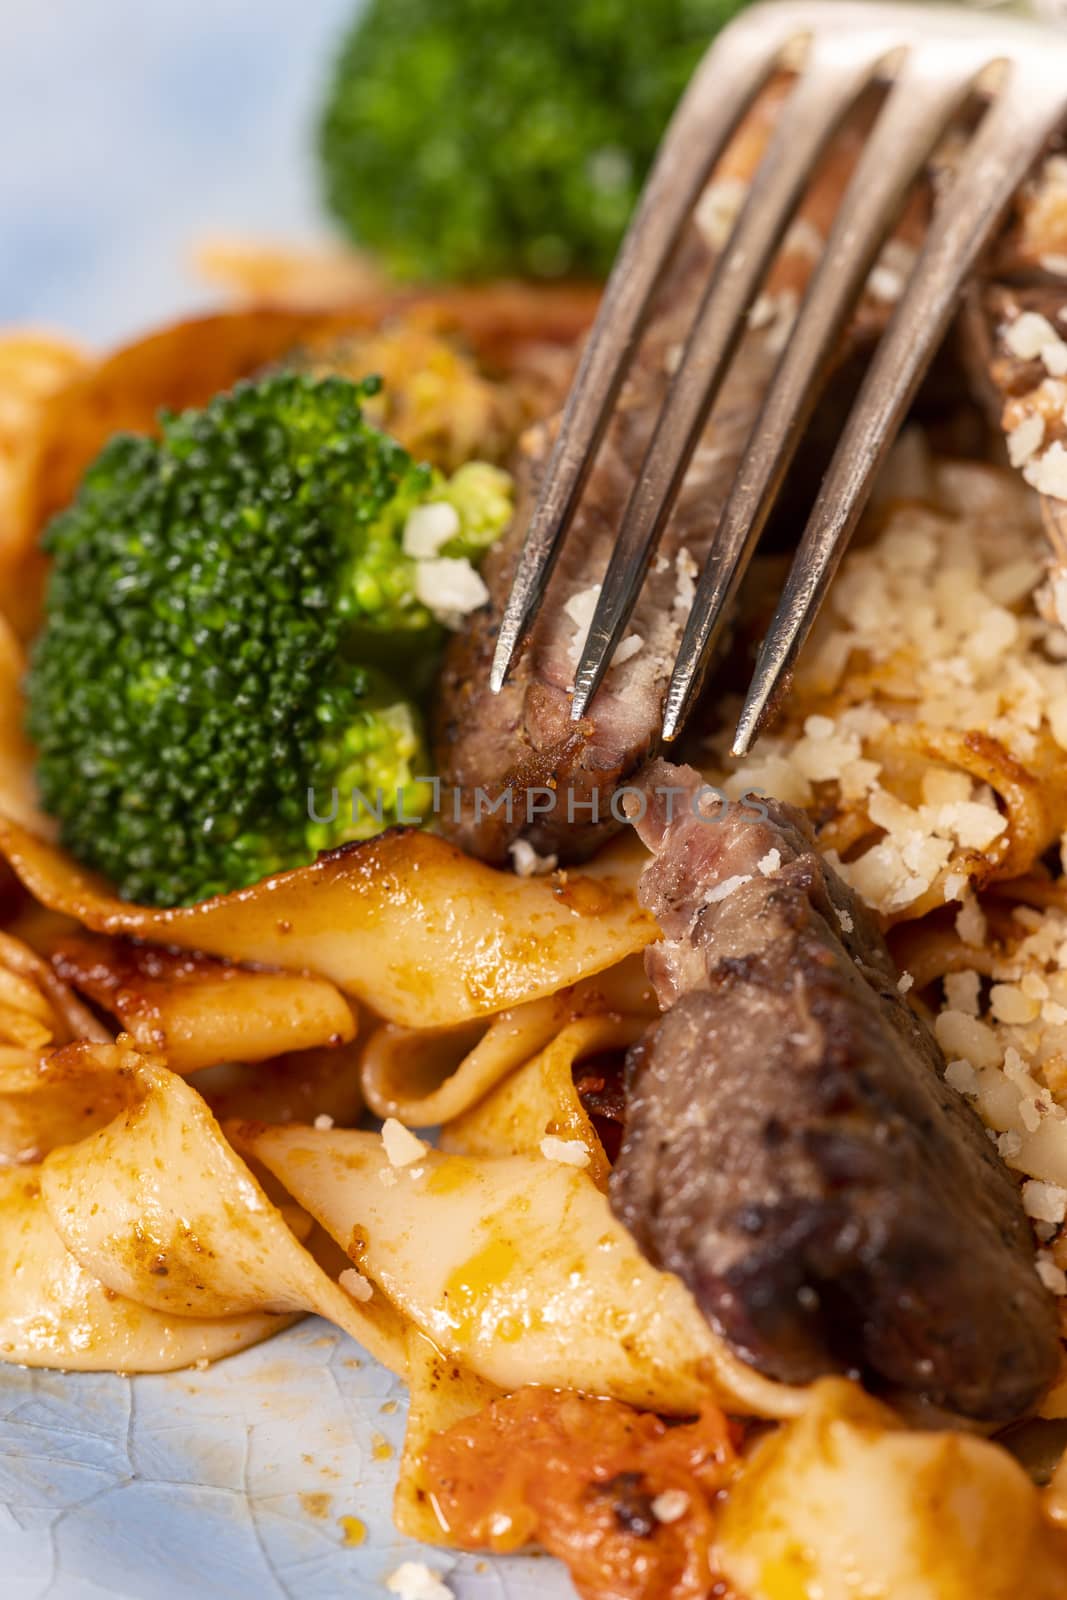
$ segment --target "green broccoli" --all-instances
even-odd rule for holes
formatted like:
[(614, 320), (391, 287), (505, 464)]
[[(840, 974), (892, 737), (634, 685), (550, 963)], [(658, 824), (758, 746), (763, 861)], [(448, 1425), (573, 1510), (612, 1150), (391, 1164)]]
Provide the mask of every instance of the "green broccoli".
[[(434, 659), (444, 632), (417, 592), (419, 563), (403, 549), (414, 511), (447, 520), (449, 536), (465, 551), (481, 550), (509, 519), (510, 478), (473, 462), (449, 482), (366, 422), (361, 407), (378, 383), (280, 373), (216, 397), (202, 410), (162, 416), (160, 439), (115, 436), (87, 471), (75, 503), (51, 522), (44, 545), (54, 558), (43, 625), (28, 672), (28, 729), (38, 749), (38, 777), (44, 806), (60, 821), (62, 841), (80, 861), (109, 875), (125, 897), (157, 905), (190, 903), (311, 860), (317, 851), (427, 812), (430, 797), (421, 719), (410, 691), (382, 673), (374, 646), (403, 629), (406, 660)], [(351, 805), (353, 788), (368, 800)]]
[(745, 0), (371, 0), (359, 13), (339, 52), (320, 123), (319, 148), (327, 204), (355, 241), (377, 253), (399, 278), (463, 280), (511, 275), (541, 278), (606, 275), (671, 111), (712, 35), (741, 7)]

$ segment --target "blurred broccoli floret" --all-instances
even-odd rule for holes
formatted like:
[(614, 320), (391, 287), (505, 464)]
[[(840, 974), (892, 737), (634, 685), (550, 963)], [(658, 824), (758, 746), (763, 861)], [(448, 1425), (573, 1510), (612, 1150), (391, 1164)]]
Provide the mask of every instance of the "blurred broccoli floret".
[(669, 116), (707, 44), (745, 0), (369, 0), (342, 45), (320, 124), (320, 154), (327, 203), (355, 241), (375, 251), (400, 278), (465, 279), (505, 276), (605, 276)]
[[(471, 463), (450, 483), (365, 421), (361, 404), (378, 383), (280, 374), (218, 396), (203, 410), (164, 416), (160, 440), (117, 435), (89, 468), (74, 505), (54, 519), (44, 541), (54, 560), (43, 630), (34, 649), (28, 682), (29, 730), (39, 750), (38, 776), (44, 805), (61, 823), (61, 838), (79, 860), (110, 875), (126, 897), (164, 906), (195, 901), (307, 861), (319, 850), (427, 811), (429, 800), (420, 716), (409, 694), (376, 668), (377, 654), (357, 647), (402, 628), (406, 661), (433, 665), (442, 636), (418, 561), (402, 549), (413, 514), (445, 516), (466, 550), (483, 548), (488, 528), (502, 529), (511, 505), (506, 474)], [(360, 789), (371, 805), (351, 807), (351, 790)], [(370, 810), (384, 794), (382, 821)]]

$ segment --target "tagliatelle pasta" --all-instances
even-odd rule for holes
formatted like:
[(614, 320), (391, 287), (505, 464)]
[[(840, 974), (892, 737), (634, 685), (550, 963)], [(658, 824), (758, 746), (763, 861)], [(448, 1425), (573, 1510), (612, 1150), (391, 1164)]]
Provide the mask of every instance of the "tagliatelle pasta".
[(597, 876), (574, 874), (566, 884), (543, 878), (520, 880), (482, 865), (439, 838), (422, 832), (391, 833), (323, 855), (315, 863), (190, 908), (158, 909), (134, 906), (109, 894), (100, 880), (81, 869), (59, 849), (0, 818), (0, 850), (28, 890), (51, 909), (70, 915), (95, 931), (136, 936), (237, 961), (310, 970), (370, 1005), (387, 1020), (409, 1026), (449, 1026), (546, 994), (613, 965), (652, 941), (656, 925), (611, 872), (612, 858), (601, 859)]
[(498, 1012), (484, 1024), (472, 1023), (449, 1030), (405, 1029), (389, 1024), (374, 1031), (361, 1053), (363, 1091), (369, 1107), (382, 1117), (395, 1117), (414, 1128), (450, 1123), (466, 1112), (551, 1041), (573, 1020), (583, 1016), (649, 1018), (656, 1014), (655, 1002), (639, 957), (628, 957), (616, 966), (547, 997)]
[(224, 1318), (169, 1316), (113, 1292), (79, 1264), (55, 1232), (41, 1195), (39, 1167), (18, 1166), (0, 1173), (0, 1357), (23, 1365), (89, 1371), (150, 1372), (168, 1371), (223, 1357), (262, 1340), (290, 1322), (293, 1318), (257, 1313)]
[(575, 1086), (575, 1066), (584, 1058), (601, 1053), (622, 1052), (638, 1042), (648, 1028), (648, 1018), (636, 1013), (604, 1013), (569, 1021), (544, 1049), (498, 1084), (484, 1099), (449, 1121), (442, 1134), (441, 1149), (461, 1154), (542, 1154), (551, 1149), (584, 1168), (599, 1188), (606, 1189), (611, 1165)]
[[(169, 1317), (225, 1318), (257, 1312), (288, 1314), (313, 1311), (328, 1317), (394, 1370), (403, 1370), (403, 1351), (399, 1321), (386, 1306), (362, 1307), (318, 1266), (228, 1142), (200, 1096), (177, 1075), (119, 1045), (118, 1059), (102, 1061), (102, 1069), (121, 1074), (126, 1090), (127, 1108), (96, 1132), (47, 1156), (39, 1172), (43, 1201), (56, 1233), (78, 1263), (107, 1289)], [(181, 1191), (161, 1180), (160, 1173), (182, 1171)]]
[(590, 1389), (666, 1412), (686, 1414), (708, 1398), (768, 1415), (792, 1415), (804, 1407), (805, 1392), (770, 1383), (737, 1361), (711, 1331), (678, 1280), (648, 1266), (587, 1173), (541, 1156), (449, 1156), (427, 1147), (402, 1165), (394, 1165), (380, 1137), (359, 1132), (253, 1127), (232, 1130), (239, 1148), (255, 1156), (350, 1253), (356, 1264), (435, 1345), (486, 1381), (508, 1389), (527, 1383)]
[[(310, 1313), (325, 1317), (409, 1384), (410, 1406), (394, 1514), (404, 1534), (459, 1548), (513, 1551), (557, 1514), (596, 1568), (598, 1528), (626, 1534), (635, 1572), (598, 1574), (614, 1597), (675, 1530), (692, 1595), (718, 1582), (742, 1600), (1057, 1600), (1067, 1587), (1061, 1486), (1043, 1498), (1001, 1447), (945, 1429), (917, 1431), (849, 1380), (790, 1386), (766, 1377), (732, 1351), (683, 1282), (644, 1253), (611, 1209), (611, 1172), (629, 1104), (623, 1059), (660, 1015), (643, 957), (660, 930), (634, 894), (648, 852), (628, 833), (580, 868), (554, 872), (531, 848), (527, 878), (483, 866), (429, 831), (394, 831), (202, 904), (162, 911), (124, 901), (60, 848), (37, 804), (20, 683), (40, 610), (40, 526), (69, 500), (88, 461), (116, 427), (153, 431), (158, 407), (190, 405), (284, 357), (306, 372), (383, 370), (388, 383), (367, 416), (436, 464), (504, 458), (535, 400), (563, 389), (595, 290), (502, 288), (401, 294), (367, 282), (361, 262), (217, 250), (213, 269), (245, 302), (239, 310), (172, 326), (96, 362), (70, 350), (0, 345), (0, 1359), (49, 1367), (155, 1372), (225, 1357)], [(905, 989), (936, 1026), (954, 1087), (972, 1103), (1018, 1176), (1038, 1231), (1041, 1281), (1067, 1290), (1067, 899), (1052, 855), (1067, 824), (1067, 630), (1045, 591), (1042, 516), (1018, 480), (987, 466), (936, 461), (911, 437), (835, 585), (776, 726), (741, 768), (728, 759), (718, 725), (697, 753), (731, 797), (762, 788), (807, 808), (828, 856), (888, 928)], [(619, 1438), (661, 1436), (673, 1471), (689, 1438), (716, 1461), (651, 1493), (620, 1445), (623, 1482), (578, 1474), (573, 1499), (531, 1511), (512, 1482), (504, 1526), (478, 1458), (536, 1438), (592, 1461), (580, 1424), (600, 1405)], [(789, 242), (760, 314), (788, 323), (824, 238), (838, 188), (831, 175)], [(766, 145), (785, 79), (760, 101), (734, 152), (743, 173)], [(727, 229), (745, 194), (732, 165), (704, 197), (702, 227)], [(1063, 1375), (1040, 1404), (1044, 1418), (1067, 1414)], [(916, 195), (898, 246), (920, 233), (926, 196)], [(386, 1123), (382, 1133), (353, 1127), (365, 1105)]]
[(0, 600), (0, 811), (40, 836), (51, 836), (54, 827), (39, 809), (33, 775), (33, 756), (23, 728), (25, 709), (21, 686), (26, 667), (23, 650), (6, 617)]
[(61, 938), (50, 950), (51, 964), (62, 977), (113, 1017), (142, 1050), (164, 1053), (171, 1069), (183, 1074), (234, 1061), (259, 1062), (277, 1056), (279, 1037), (284, 1038), (286, 1051), (300, 1051), (331, 1044), (337, 1046), (351, 1042), (357, 1028), (352, 1008), (332, 984), (306, 974), (247, 970), (218, 960), (144, 947), (122, 940), (81, 936)]

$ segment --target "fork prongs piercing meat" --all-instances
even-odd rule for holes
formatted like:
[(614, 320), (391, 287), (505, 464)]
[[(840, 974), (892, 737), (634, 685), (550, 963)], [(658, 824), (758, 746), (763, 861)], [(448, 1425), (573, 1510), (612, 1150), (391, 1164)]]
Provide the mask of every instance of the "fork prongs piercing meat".
[(762, 653), (737, 734), (737, 751), (748, 749), (786, 679), (887, 450), (958, 303), (961, 286), (1067, 106), (1067, 42), (1032, 25), (933, 8), (825, 1), (754, 6), (726, 29), (709, 52), (674, 119), (613, 273), (572, 391), (522, 551), (497, 640), (490, 683), (498, 690), (539, 605), (645, 327), (654, 291), (717, 159), (758, 89), (800, 49), (804, 61), (776, 132), (699, 304), (647, 452), (638, 466), (575, 676), (572, 716), (584, 717), (619, 644), (754, 302), (829, 140), (872, 83), (885, 80), (890, 88), (846, 192), (717, 528), (682, 640), (665, 703), (663, 737), (674, 738), (692, 705), (747, 566), (819, 395), (832, 353), (910, 190), (961, 105), (979, 88), (986, 107), (935, 213), (922, 251), (841, 437)]

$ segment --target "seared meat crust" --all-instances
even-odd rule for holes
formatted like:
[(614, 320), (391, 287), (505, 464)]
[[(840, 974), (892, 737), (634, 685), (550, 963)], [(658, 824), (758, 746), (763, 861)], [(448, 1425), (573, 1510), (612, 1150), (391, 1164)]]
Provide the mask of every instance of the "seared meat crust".
[[(644, 874), (639, 897), (660, 919), (666, 939), (650, 950), (647, 968), (668, 1011), (630, 1055), (626, 1134), (611, 1182), (612, 1205), (651, 1260), (683, 1278), (707, 1315), (744, 1358), (777, 1380), (802, 1383), (832, 1370), (854, 1370), (884, 1389), (915, 1395), (969, 1417), (1002, 1422), (1028, 1411), (1056, 1373), (1059, 1351), (1054, 1304), (1035, 1273), (1033, 1238), (1015, 1186), (973, 1111), (943, 1080), (944, 1061), (929, 1029), (904, 1000), (884, 941), (869, 914), (817, 853), (807, 820), (792, 808), (766, 800), (766, 817), (738, 804), (699, 821), (689, 808), (699, 775), (659, 762), (648, 773), (649, 812), (639, 829), (658, 854)], [(662, 787), (680, 788), (669, 823)]]

